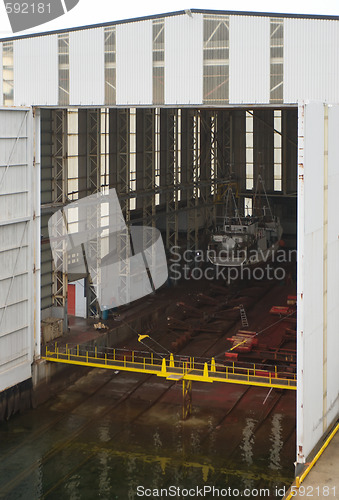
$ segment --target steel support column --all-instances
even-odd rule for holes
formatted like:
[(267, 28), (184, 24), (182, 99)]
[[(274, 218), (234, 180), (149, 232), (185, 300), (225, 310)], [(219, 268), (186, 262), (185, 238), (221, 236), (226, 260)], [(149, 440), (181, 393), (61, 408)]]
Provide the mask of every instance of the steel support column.
[[(128, 229), (130, 225), (130, 136), (130, 113), (129, 109), (119, 109), (117, 112), (117, 137), (117, 161), (116, 163), (117, 167), (116, 171), (117, 177), (117, 194), (119, 199), (123, 217)], [(119, 257), (119, 270), (121, 287), (119, 291), (120, 297), (124, 297), (125, 303), (128, 303), (130, 280), (130, 265), (129, 261), (130, 253), (130, 239), (128, 230), (121, 232), (117, 240), (117, 250)]]
[(256, 185), (259, 173), (265, 183), (265, 187), (268, 192), (272, 192), (274, 188), (274, 109), (259, 110), (253, 110), (253, 151), (254, 173), (254, 187)]
[[(99, 203), (94, 211), (92, 207), (87, 209), (86, 219), (88, 228), (93, 229), (93, 234), (97, 234), (88, 243), (88, 271), (89, 275), (87, 281), (87, 312), (89, 317), (96, 317), (99, 313), (99, 309), (98, 302), (100, 290), (100, 273), (101, 251), (100, 236), (97, 230), (101, 224), (101, 207)], [(100, 109), (88, 109), (87, 114), (87, 190), (89, 195), (100, 193), (101, 175), (101, 116)]]
[(207, 110), (200, 110), (201, 124), (201, 153), (200, 176), (200, 204), (204, 209), (205, 228), (210, 227), (215, 219), (215, 208), (212, 202), (216, 194), (210, 191), (214, 191), (215, 183), (213, 178), (214, 166), (212, 166), (212, 160), (214, 157), (216, 146), (215, 140), (216, 140), (215, 134), (213, 129), (213, 125), (215, 112)]
[(217, 173), (216, 175), (218, 184), (217, 186), (216, 201), (217, 202), (216, 209), (216, 217), (224, 216), (225, 194), (229, 180), (235, 180), (235, 174), (233, 162), (233, 153), (232, 149), (233, 139), (233, 126), (232, 113), (227, 110), (218, 110), (216, 136), (216, 151)]
[(185, 181), (186, 187), (187, 224), (187, 249), (192, 250), (198, 250), (198, 225), (199, 195), (198, 182), (200, 166), (200, 116), (198, 112), (194, 110), (188, 110), (186, 126), (187, 154), (186, 177)]
[(143, 226), (155, 226), (155, 149), (154, 140), (155, 136), (154, 109), (147, 109), (144, 113), (143, 142), (143, 199)]
[(167, 159), (166, 166), (166, 186), (171, 188), (166, 190), (166, 244), (167, 250), (178, 245), (178, 206), (179, 202), (178, 161), (178, 109), (167, 109), (166, 146)]
[(192, 381), (183, 379), (183, 420), (187, 420), (191, 415), (192, 411)]
[[(57, 206), (63, 207), (67, 201), (68, 180), (67, 157), (67, 110), (63, 109), (61, 110), (53, 110), (52, 115), (53, 130), (52, 139), (52, 168), (53, 172), (52, 183), (52, 202)], [(62, 238), (65, 233), (65, 228), (64, 221), (60, 220), (59, 226), (56, 229), (57, 235), (60, 236), (61, 242), (55, 246), (54, 251), (57, 256), (56, 262), (53, 262), (53, 305), (66, 308), (67, 304), (67, 287), (68, 283), (67, 274), (67, 258), (65, 244)]]

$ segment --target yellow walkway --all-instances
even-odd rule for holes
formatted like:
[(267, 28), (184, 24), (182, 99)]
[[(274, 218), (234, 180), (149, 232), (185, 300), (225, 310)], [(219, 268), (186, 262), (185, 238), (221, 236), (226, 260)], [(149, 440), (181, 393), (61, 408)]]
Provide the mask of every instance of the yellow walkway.
[(80, 345), (74, 346), (67, 345), (59, 348), (56, 343), (53, 347), (47, 347), (42, 359), (54, 362), (84, 366), (142, 373), (156, 375), (173, 381), (177, 381), (222, 382), (285, 389), (296, 390), (297, 381), (294, 374), (281, 373), (275, 368), (271, 366), (265, 369), (257, 367), (253, 364), (250, 368), (232, 363), (217, 364), (213, 358), (207, 361), (183, 356), (175, 356), (171, 354), (166, 358), (161, 358), (151, 354), (138, 351), (128, 351), (119, 349), (103, 348), (99, 350)]

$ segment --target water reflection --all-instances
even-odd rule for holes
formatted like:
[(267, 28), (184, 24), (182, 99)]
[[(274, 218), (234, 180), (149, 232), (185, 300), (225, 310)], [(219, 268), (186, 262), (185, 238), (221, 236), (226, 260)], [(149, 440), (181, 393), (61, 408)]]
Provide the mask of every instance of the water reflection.
[[(242, 457), (245, 463), (250, 467), (253, 463), (253, 455), (254, 435), (254, 431), (257, 421), (251, 418), (246, 418), (246, 424), (243, 430), (243, 439), (240, 447), (242, 451)], [(250, 490), (254, 488), (254, 482), (248, 478), (244, 478), (244, 487)]]
[(192, 430), (190, 437), (191, 451), (193, 454), (201, 452), (200, 451), (200, 435), (199, 430), (194, 430), (193, 432)]
[(242, 433), (243, 435), (243, 439), (240, 447), (242, 451), (242, 457), (248, 466), (251, 466), (253, 463), (253, 455), (254, 435), (254, 431), (257, 421), (252, 418), (246, 418), (246, 423)]
[(126, 469), (127, 474), (126, 475), (126, 485), (128, 488), (128, 500), (132, 500), (134, 499), (136, 490), (138, 485), (136, 479), (138, 476), (136, 460), (134, 457), (129, 457), (126, 461), (126, 465), (127, 465)]
[(272, 425), (270, 437), (271, 444), (270, 451), (270, 461), (269, 468), (273, 470), (278, 470), (281, 466), (281, 460), (280, 456), (283, 445), (282, 434), (282, 426), (283, 414), (275, 413), (272, 419)]
[(162, 442), (160, 438), (160, 435), (158, 429), (157, 429), (154, 434), (153, 436), (154, 448), (157, 450), (161, 448), (162, 446)]
[(69, 498), (69, 500), (81, 500), (80, 491), (79, 492), (80, 480), (80, 476), (78, 475), (73, 475), (68, 481), (65, 487), (67, 494), (67, 498)]
[[(175, 419), (176, 408), (169, 407), (167, 421), (164, 407), (161, 419), (141, 419), (132, 424), (123, 420), (121, 415), (113, 412), (96, 422), (83, 411), (78, 415), (73, 413), (70, 426), (60, 420), (57, 425), (49, 426), (55, 419), (55, 410), (34, 410), (29, 416), (23, 415), (6, 424), (0, 434), (3, 465), (0, 471), (0, 498), (15, 500), (27, 498), (34, 500), (39, 498), (71, 500), (91, 500), (95, 498), (127, 500), (137, 500), (137, 489), (139, 485), (159, 489), (174, 485), (184, 488), (195, 486), (213, 485), (217, 487), (248, 488), (288, 486), (293, 479), (293, 466), (289, 471), (280, 464), (287, 463), (289, 458), (283, 455), (283, 437), (291, 432), (291, 423), (285, 415), (274, 414), (258, 432), (258, 420), (238, 414), (216, 427), (223, 417), (223, 410), (216, 414), (194, 415), (190, 421), (182, 423), (180, 411)], [(23, 440), (16, 430), (29, 418), (34, 419), (34, 424)], [(133, 419), (136, 415), (127, 408), (126, 414)]]

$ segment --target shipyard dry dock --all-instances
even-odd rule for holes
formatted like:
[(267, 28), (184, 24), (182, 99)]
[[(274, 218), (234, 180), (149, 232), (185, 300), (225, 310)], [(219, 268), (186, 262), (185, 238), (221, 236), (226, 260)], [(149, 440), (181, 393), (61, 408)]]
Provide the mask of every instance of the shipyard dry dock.
[[(339, 287), (339, 220), (336, 213), (339, 172), (339, 64), (335, 48), (339, 42), (339, 18), (301, 15), (192, 10), (52, 32), (13, 37), (0, 41), (0, 414), (4, 461), (0, 494), (5, 498), (57, 498), (134, 497), (138, 485), (227, 485), (240, 488), (287, 487), (320, 450), (339, 416)], [(278, 218), (283, 229), (278, 254), (269, 262), (223, 274), (204, 257), (228, 210), (224, 200), (231, 191), (235, 217), (254, 221), (259, 206), (264, 217)], [(279, 489), (269, 491), (272, 498), (285, 494)], [(235, 236), (231, 248), (239, 247), (241, 238)], [(259, 177), (265, 196), (257, 190)]]
[[(131, 317), (124, 320), (126, 328), (130, 325), (130, 337), (110, 350), (105, 347), (106, 335), (89, 328), (82, 339), (79, 333), (87, 328), (79, 319), (67, 336), (56, 345), (47, 345), (45, 355), (51, 356), (58, 348), (59, 358), (65, 361), (83, 359), (99, 363), (115, 358), (116, 369), (78, 367), (80, 379), (34, 411), (25, 423), (26, 413), (3, 425), (2, 434), (4, 467), (1, 474), (1, 495), (5, 498), (21, 498), (22, 492), (30, 492), (30, 497), (55, 498), (69, 494), (69, 489), (73, 483), (81, 498), (95, 498), (98, 491), (106, 498), (114, 496), (136, 498), (137, 485), (153, 488), (176, 484), (182, 488), (192, 485), (255, 489), (266, 488), (288, 488), (293, 479), (293, 458), (295, 438), (295, 403), (296, 391), (292, 389), (295, 371), (295, 337), (285, 333), (293, 328), (292, 316), (284, 319), (268, 314), (271, 307), (282, 302), (295, 291), (293, 285), (265, 283), (251, 283), (231, 291), (227, 287), (205, 282), (198, 284), (190, 282), (176, 287), (174, 300), (168, 304), (158, 320), (154, 319), (148, 326), (149, 346), (161, 345), (164, 353), (183, 337), (183, 326), (172, 326), (172, 315), (176, 312), (193, 336), (177, 349), (172, 361), (177, 365), (209, 362), (209, 377), (214, 376), (210, 369), (210, 360), (215, 358), (216, 374), (226, 365), (225, 354), (232, 346), (232, 342), (225, 340), (242, 328), (239, 310), (233, 309), (241, 301), (246, 303), (247, 319), (252, 328), (264, 330), (258, 336), (258, 345), (235, 364), (235, 373), (240, 368), (243, 374), (257, 365), (257, 380), (267, 380), (268, 371), (275, 382), (275, 367), (291, 384), (291, 390), (255, 386), (248, 383), (192, 382), (189, 402), (183, 398), (183, 381), (159, 377), (135, 369), (137, 357), (143, 355), (149, 359), (146, 368), (150, 369), (150, 359), (161, 368), (161, 355), (150, 349), (140, 353), (140, 344), (132, 308)], [(163, 307), (162, 301), (174, 290), (166, 290), (143, 304), (144, 314)], [(213, 318), (214, 305), (206, 304), (209, 298), (224, 304), (224, 308), (218, 308), (218, 318)], [(206, 319), (197, 322), (193, 308), (197, 306)], [(109, 318), (109, 335), (113, 335), (116, 321)], [(34, 458), (30, 463), (24, 462), (34, 449)], [(170, 356), (166, 356), (167, 370), (170, 375)], [(20, 464), (20, 474), (12, 465)], [(132, 368), (124, 372), (124, 363)], [(40, 473), (42, 480), (36, 481)]]

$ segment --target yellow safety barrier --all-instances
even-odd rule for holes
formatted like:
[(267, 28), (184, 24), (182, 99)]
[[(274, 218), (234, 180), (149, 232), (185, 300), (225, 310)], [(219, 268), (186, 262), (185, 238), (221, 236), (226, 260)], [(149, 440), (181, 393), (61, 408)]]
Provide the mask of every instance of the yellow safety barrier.
[(152, 353), (146, 353), (138, 351), (130, 351), (108, 348), (104, 348), (100, 351), (96, 348), (90, 350), (86, 347), (77, 345), (72, 347), (68, 344), (65, 349), (55, 346), (51, 349), (49, 346), (42, 358), (48, 361), (75, 365), (126, 371), (156, 375), (171, 380), (186, 380), (204, 382), (220, 382), (274, 388), (296, 390), (297, 385), (296, 376), (279, 373), (276, 368), (272, 371), (258, 367), (254, 364), (249, 368), (233, 363), (216, 364), (215, 359), (198, 361), (199, 359), (176, 356), (170, 354), (168, 360), (165, 355), (157, 357)]

